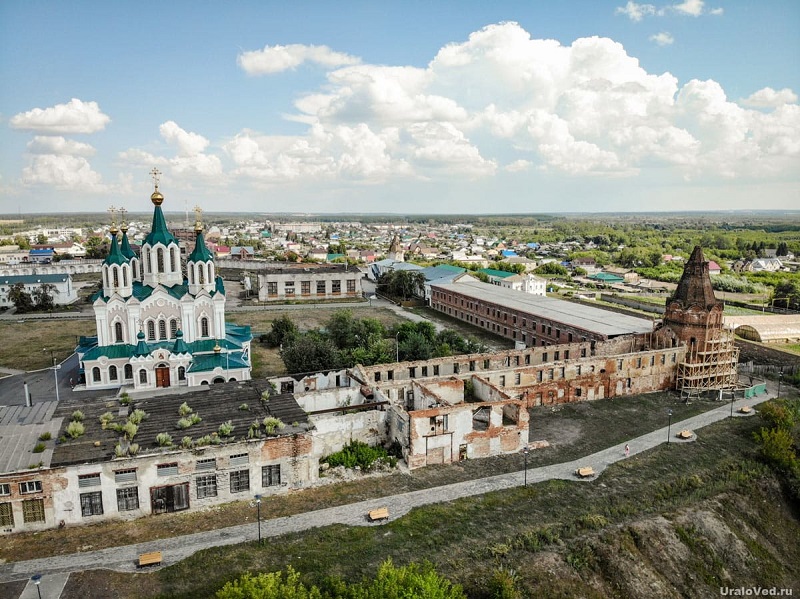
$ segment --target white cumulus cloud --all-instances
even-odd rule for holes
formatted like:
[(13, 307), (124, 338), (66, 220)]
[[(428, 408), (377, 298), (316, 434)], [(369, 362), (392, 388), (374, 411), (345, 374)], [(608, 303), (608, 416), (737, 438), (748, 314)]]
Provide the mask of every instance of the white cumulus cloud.
[(656, 9), (654, 5), (648, 4), (638, 4), (630, 0), (629, 0), (625, 6), (616, 8), (616, 14), (623, 14), (629, 17), (633, 21), (638, 22), (642, 20), (644, 16), (656, 14)]
[(779, 90), (775, 90), (770, 87), (767, 87), (755, 92), (747, 98), (741, 100), (742, 105), (758, 108), (776, 108), (785, 104), (790, 104), (797, 103), (798, 97), (791, 89), (787, 88)]
[(657, 45), (662, 46), (670, 45), (674, 43), (674, 39), (672, 35), (668, 32), (660, 32), (649, 37), (649, 39), (657, 44)]
[(15, 115), (10, 120), (10, 126), (15, 129), (30, 130), (47, 133), (86, 134), (103, 130), (110, 121), (110, 117), (103, 113), (96, 102), (86, 102), (73, 98), (70, 102), (43, 109), (35, 108), (29, 111)]
[(209, 140), (198, 134), (186, 131), (180, 127), (173, 121), (167, 121), (160, 126), (159, 130), (163, 138), (169, 143), (177, 147), (179, 155), (183, 157), (188, 157), (195, 156), (203, 152), (209, 146)]
[(305, 62), (311, 62), (327, 68), (333, 68), (360, 63), (360, 58), (339, 52), (335, 52), (326, 46), (291, 44), (285, 45), (266, 46), (260, 50), (242, 52), (237, 58), (238, 65), (247, 73), (251, 75), (261, 75), (277, 73), (296, 68)]
[(37, 154), (71, 155), (88, 157), (95, 154), (95, 149), (89, 144), (66, 139), (61, 136), (36, 136), (27, 145), (28, 153)]
[(22, 185), (44, 185), (63, 190), (80, 190), (92, 193), (106, 192), (107, 188), (102, 182), (100, 174), (93, 170), (87, 160), (81, 156), (45, 154), (32, 156), (28, 166), (23, 169), (21, 179)]
[(672, 5), (672, 8), (678, 13), (696, 17), (703, 14), (704, 4), (704, 0), (685, 0), (683, 3)]

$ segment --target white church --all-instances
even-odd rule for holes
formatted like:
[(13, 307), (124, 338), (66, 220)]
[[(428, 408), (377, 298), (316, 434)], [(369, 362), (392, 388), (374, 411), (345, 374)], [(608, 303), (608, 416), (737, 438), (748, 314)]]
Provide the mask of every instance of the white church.
[(169, 232), (161, 206), (165, 199), (158, 189), (158, 171), (154, 169), (155, 190), (151, 196), (154, 207), (152, 226), (142, 245), (139, 257), (131, 248), (125, 224), (121, 225), (121, 240), (117, 239), (119, 231), (112, 223), (110, 251), (102, 267), (102, 289), (95, 294), (93, 303), (97, 337), (83, 337), (77, 350), (87, 389), (129, 387), (138, 390), (178, 386), (197, 386), (235, 380), (249, 380), (251, 375), (250, 346), (252, 336), (249, 326), (237, 326), (225, 322), (225, 291), (222, 278), (216, 275), (213, 254), (206, 248), (199, 216), (195, 225), (195, 248), (187, 258), (185, 275), (182, 268), (178, 240)]

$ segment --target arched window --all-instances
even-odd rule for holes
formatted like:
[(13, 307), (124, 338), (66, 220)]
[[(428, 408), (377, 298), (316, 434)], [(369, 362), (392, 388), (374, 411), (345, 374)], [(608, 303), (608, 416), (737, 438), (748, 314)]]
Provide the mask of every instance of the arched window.
[(201, 337), (208, 337), (209, 335), (209, 325), (208, 318), (206, 317), (202, 317), (200, 322), (201, 326)]
[(104, 287), (108, 287), (108, 275), (107, 268), (103, 268), (102, 274), (103, 282)]
[(119, 267), (116, 266), (112, 267), (113, 280), (113, 284), (114, 288), (119, 287), (119, 275), (118, 268)]
[(207, 279), (210, 284), (214, 281), (213, 272), (213, 266), (210, 262), (206, 265), (207, 271)]
[(165, 271), (164, 252), (163, 248), (157, 248), (156, 252), (157, 262), (157, 273), (164, 273)]
[(178, 255), (178, 249), (174, 246), (170, 248), (171, 264), (172, 272), (179, 272)]
[(166, 322), (164, 319), (160, 319), (158, 324), (159, 326), (159, 340), (162, 340), (167, 338), (166, 327)]
[(122, 266), (122, 274), (123, 286), (126, 287), (128, 286), (128, 269), (126, 266)]
[(199, 278), (198, 283), (202, 285), (203, 284), (205, 283), (205, 273), (204, 266), (200, 263), (197, 267), (199, 275)]
[(101, 380), (101, 375), (99, 367), (94, 367), (92, 370), (92, 376), (93, 382), (100, 382)]
[(114, 364), (109, 367), (109, 379), (115, 382), (118, 378), (118, 373), (117, 368)]
[(176, 337), (177, 330), (178, 326), (177, 319), (174, 318), (170, 320), (170, 338), (173, 339)]
[(178, 381), (182, 381), (186, 379), (186, 371), (185, 367), (179, 365), (178, 370)]
[(114, 325), (115, 335), (115, 340), (118, 344), (119, 343), (123, 342), (123, 330), (122, 323), (117, 321)]
[(139, 380), (140, 384), (147, 384), (148, 380), (147, 379), (147, 371), (144, 369), (140, 369), (139, 374)]
[(148, 340), (153, 341), (155, 340), (155, 325), (154, 321), (151, 320), (147, 322), (147, 336)]
[(124, 367), (124, 376), (125, 380), (129, 380), (133, 378), (133, 374), (132, 365), (128, 364), (127, 363)]

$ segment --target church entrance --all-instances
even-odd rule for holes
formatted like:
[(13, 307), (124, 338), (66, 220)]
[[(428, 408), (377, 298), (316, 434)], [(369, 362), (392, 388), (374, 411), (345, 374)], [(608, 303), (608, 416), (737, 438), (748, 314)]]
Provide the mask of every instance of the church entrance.
[(169, 366), (159, 366), (155, 368), (156, 382), (156, 387), (170, 387), (170, 370)]

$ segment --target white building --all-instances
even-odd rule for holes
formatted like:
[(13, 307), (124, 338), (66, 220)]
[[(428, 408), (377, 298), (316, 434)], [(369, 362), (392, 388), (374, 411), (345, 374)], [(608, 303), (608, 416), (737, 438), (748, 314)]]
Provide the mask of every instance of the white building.
[(111, 250), (102, 267), (102, 288), (94, 297), (97, 338), (82, 338), (78, 350), (87, 388), (110, 388), (128, 385), (137, 390), (177, 385), (192, 386), (234, 380), (249, 380), (251, 370), (249, 354), (251, 337), (250, 328), (225, 323), (225, 291), (222, 279), (216, 275), (213, 256), (206, 246), (199, 221), (195, 225), (195, 248), (188, 257), (185, 274), (181, 265), (179, 243), (167, 228), (161, 205), (164, 199), (156, 184), (151, 200), (155, 206), (151, 232), (145, 237), (139, 257), (132, 250), (123, 224), (121, 244), (117, 239), (117, 228), (112, 226)]
[(55, 305), (66, 305), (77, 301), (78, 297), (72, 282), (72, 277), (68, 274), (35, 274), (31, 275), (0, 276), (0, 307), (10, 307), (14, 305), (9, 299), (8, 294), (12, 286), (23, 282), (25, 292), (31, 294), (45, 284), (53, 286), (52, 296)]

